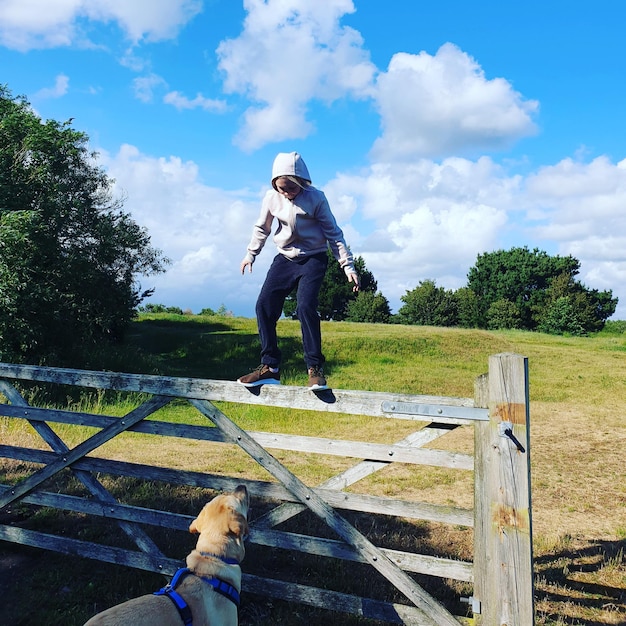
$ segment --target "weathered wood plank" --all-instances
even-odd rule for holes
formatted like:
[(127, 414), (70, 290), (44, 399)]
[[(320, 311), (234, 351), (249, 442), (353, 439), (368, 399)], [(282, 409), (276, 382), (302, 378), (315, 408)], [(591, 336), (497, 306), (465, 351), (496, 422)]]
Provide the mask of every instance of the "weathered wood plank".
[[(410, 464), (419, 464), (467, 470), (473, 470), (473, 457), (469, 455), (438, 450), (418, 450), (402, 446), (294, 435), (249, 431), (250, 435), (262, 446), (268, 448), (355, 458), (363, 458), (375, 461), (391, 461)], [(100, 415), (80, 414), (64, 411), (7, 405), (0, 404), (0, 415), (28, 419), (30, 423), (41, 422), (56, 422), (104, 428), (119, 422), (119, 418)], [(142, 421), (126, 430), (164, 436), (171, 436), (218, 442), (226, 441), (224, 435), (216, 428), (152, 421), (146, 422)]]
[[(91, 515), (100, 518), (137, 523), (186, 532), (194, 516), (186, 515), (118, 503), (108, 503), (69, 495), (46, 492), (35, 492), (22, 498), (24, 503)], [(354, 549), (342, 542), (281, 531), (258, 529), (252, 525), (247, 539), (248, 543), (273, 547), (322, 556), (362, 562), (363, 560)], [(405, 571), (470, 582), (473, 580), (473, 567), (471, 563), (437, 557), (381, 548), (390, 559)], [(162, 558), (162, 552), (150, 553), (157, 558)], [(0, 486), (0, 492), (9, 489), (9, 486)]]
[[(516, 354), (500, 354), (489, 357), (489, 378), (478, 381), (476, 389), (477, 402), (488, 403), (491, 421), (476, 425), (475, 450), (476, 461), (475, 480), (475, 502), (476, 516), (474, 561), (475, 585), (474, 596), (481, 602), (481, 613), (475, 616), (477, 625), (506, 624), (510, 626), (530, 626), (535, 623), (533, 588), (532, 539), (530, 497), (528, 363), (526, 358)], [(522, 445), (523, 452), (506, 433), (508, 429)], [(524, 415), (523, 424), (520, 415)]]
[(127, 566), (146, 571), (172, 576), (179, 568), (184, 566), (184, 561), (163, 557), (159, 557), (140, 552), (127, 550), (44, 533), (25, 529), (14, 526), (0, 525), (0, 540), (8, 541), (17, 544), (40, 548), (74, 556), (78, 556), (114, 564)]
[(113, 424), (94, 435), (63, 455), (54, 454), (57, 459), (11, 488), (9, 492), (0, 495), (0, 510), (8, 504), (20, 498), (34, 489), (40, 484), (63, 469), (71, 465), (85, 455), (102, 445), (107, 441), (124, 431), (130, 426), (170, 402), (172, 398), (161, 396), (156, 396), (118, 420), (118, 423)]
[[(162, 556), (160, 550), (148, 535), (139, 527), (122, 520), (117, 522), (124, 533), (143, 551), (158, 557)], [(89, 473), (78, 469), (72, 471), (76, 478), (94, 495), (100, 500), (110, 503), (116, 503), (115, 499), (95, 477)], [(48, 445), (58, 454), (66, 454), (70, 451), (66, 445), (47, 423), (28, 420), (30, 424)], [(27, 412), (28, 404), (18, 391), (4, 380), (0, 380), (0, 391), (16, 406)]]
[[(105, 415), (29, 406), (18, 406), (0, 403), (0, 416), (26, 419), (30, 422), (49, 422), (91, 427), (102, 429), (120, 420), (118, 416), (109, 416)], [(193, 439), (207, 441), (223, 442), (226, 440), (223, 434), (216, 428), (208, 425), (204, 426), (199, 426), (166, 422), (154, 420), (144, 420), (126, 429), (130, 432)], [(0, 385), (5, 381), (0, 380)]]
[[(90, 515), (111, 520), (137, 523), (176, 530), (187, 531), (190, 524), (194, 517), (190, 516), (114, 502), (103, 501), (64, 494), (36, 491), (23, 497), (22, 502), (29, 504)], [(0, 493), (11, 488), (5, 485), (0, 485)], [(160, 553), (152, 555), (159, 557)]]
[[(315, 492), (329, 504), (338, 509), (440, 522), (472, 527), (474, 523), (472, 510), (442, 505), (398, 500), (389, 498), (342, 492), (316, 488)], [(211, 489), (232, 490), (239, 484), (238, 479), (205, 473), (184, 471), (138, 464), (88, 457), (75, 462), (73, 467), (87, 471), (126, 476), (134, 478), (200, 487)], [(256, 496), (273, 500), (293, 502), (294, 498), (290, 491), (280, 484), (260, 481), (249, 481), (251, 494)], [(49, 452), (0, 444), (0, 457), (45, 464), (53, 454)]]
[(288, 602), (298, 603), (325, 609), (332, 607), (333, 611), (357, 615), (363, 617), (395, 624), (403, 624), (409, 626), (433, 626), (434, 622), (414, 607), (396, 603), (392, 604), (329, 590), (264, 578), (259, 578), (244, 574), (242, 579), (244, 588), (247, 592), (281, 599)]
[[(259, 529), (252, 525), (250, 529), (249, 542), (256, 544), (292, 550), (306, 553), (358, 562), (364, 562), (362, 556), (352, 547), (340, 541), (287, 532), (265, 529)], [(466, 562), (450, 559), (389, 549), (380, 548), (397, 566), (406, 571), (468, 582), (473, 581), (473, 564)]]
[(266, 433), (250, 434), (261, 445), (266, 448), (297, 451), (305, 453), (315, 453), (379, 461), (391, 461), (403, 463), (429, 465), (456, 469), (473, 470), (473, 457), (469, 455), (432, 449), (410, 448), (402, 446), (378, 444), (356, 441), (338, 440)]
[(343, 539), (357, 550), (366, 561), (376, 569), (423, 612), (425, 619), (430, 618), (434, 626), (458, 626), (458, 622), (440, 603), (427, 593), (420, 586), (342, 517), (318, 495), (263, 449), (260, 445), (209, 402), (201, 400), (189, 400), (197, 408), (219, 428), (234, 440), (253, 458), (292, 492), (301, 502), (307, 506)]
[[(429, 619), (425, 619), (419, 610), (410, 606), (358, 597), (343, 593), (259, 577), (244, 573), (242, 577), (242, 592), (289, 601), (298, 602), (325, 609), (331, 607), (334, 611), (357, 615), (371, 619), (383, 620), (392, 623), (416, 626), (432, 626), (433, 622)], [(88, 542), (56, 536), (4, 525), (0, 525), (0, 540), (10, 541), (15, 543), (82, 557), (156, 573), (161, 573), (169, 578), (184, 564), (183, 560), (167, 558), (159, 559), (140, 553), (112, 547), (95, 545)], [(459, 618), (459, 623), (463, 623), (463, 618)]]
[[(326, 481), (320, 485), (320, 488), (342, 490), (364, 478), (388, 466), (390, 461), (379, 462), (368, 460), (363, 461)], [(438, 424), (432, 423), (411, 434), (395, 445), (399, 446), (420, 447), (455, 429), (457, 425)], [(270, 528), (282, 523), (298, 514), (307, 508), (302, 505), (287, 503), (279, 506), (265, 514), (262, 518), (255, 520), (255, 526)]]
[(236, 382), (228, 381), (103, 372), (0, 363), (0, 377), (73, 385), (91, 388), (101, 388), (178, 397), (230, 402), (349, 414), (364, 415), (406, 420), (433, 421), (430, 407), (427, 414), (392, 414), (383, 410), (383, 402), (402, 402), (429, 407), (436, 404), (441, 413), (435, 418), (439, 423), (470, 424), (475, 420), (459, 418), (456, 413), (449, 415), (445, 407), (474, 407), (473, 399), (422, 395), (397, 394), (335, 389), (314, 393), (307, 388), (282, 385), (265, 385), (255, 388), (247, 388)]

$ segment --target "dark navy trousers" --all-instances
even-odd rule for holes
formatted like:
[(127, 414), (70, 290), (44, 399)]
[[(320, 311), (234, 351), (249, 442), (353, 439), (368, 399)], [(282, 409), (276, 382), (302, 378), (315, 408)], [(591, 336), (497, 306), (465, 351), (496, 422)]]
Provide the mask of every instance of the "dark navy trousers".
[(256, 304), (256, 314), (261, 346), (261, 363), (273, 367), (280, 367), (281, 357), (276, 330), (276, 324), (281, 315), (286, 298), (297, 285), (297, 306), (296, 313), (301, 326), (305, 363), (307, 367), (322, 366), (325, 360), (321, 350), (321, 331), (318, 310), (319, 293), (328, 263), (326, 252), (293, 261), (278, 253), (269, 269)]

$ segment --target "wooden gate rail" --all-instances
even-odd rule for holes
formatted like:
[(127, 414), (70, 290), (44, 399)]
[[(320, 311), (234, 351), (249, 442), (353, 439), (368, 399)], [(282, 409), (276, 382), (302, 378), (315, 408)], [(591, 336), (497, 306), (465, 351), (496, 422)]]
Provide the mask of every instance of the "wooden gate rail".
[[(245, 481), (251, 494), (283, 503), (252, 523), (250, 542), (369, 564), (389, 580), (414, 606), (379, 601), (244, 574), (244, 590), (402, 624), (453, 626), (468, 620), (454, 617), (405, 572), (412, 572), (475, 583), (471, 603), (475, 624), (534, 625), (530, 500), (529, 427), (527, 359), (518, 355), (503, 354), (489, 357), (489, 374), (477, 380), (475, 399), (337, 390), (314, 393), (299, 387), (265, 386), (251, 390), (232, 382), (0, 364), (0, 391), (11, 404), (0, 405), (1, 416), (27, 420), (53, 451), (0, 445), (0, 457), (34, 462), (44, 466), (14, 486), (0, 485), (0, 509), (15, 500), (113, 519), (136, 544), (141, 552), (126, 550), (0, 525), (0, 539), (172, 575), (180, 562), (165, 557), (138, 524), (148, 524), (175, 529), (187, 529), (190, 517), (117, 502), (93, 476), (99, 472), (230, 491), (241, 479), (96, 458), (85, 456), (121, 432), (130, 431), (238, 445), (280, 482)], [(212, 401), (244, 403), (428, 422), (423, 428), (392, 445), (244, 431), (231, 421)], [(375, 547), (336, 511), (344, 509), (475, 527), (474, 564)], [(346, 487), (396, 462), (475, 470), (475, 510), (343, 492)], [(8, 381), (24, 380), (139, 393), (153, 396), (121, 418), (30, 406)], [(264, 448), (356, 458), (360, 462), (315, 488), (308, 487), (274, 458)], [(343, 541), (316, 538), (272, 529), (307, 508), (327, 523)], [(175, 398), (184, 398), (215, 426), (192, 426), (144, 419)], [(460, 425), (474, 426), (475, 456), (422, 448)], [(93, 495), (93, 499), (37, 491), (42, 482), (62, 469), (68, 467)], [(50, 428), (52, 422), (96, 427), (98, 432), (70, 450)]]
[[(0, 363), (0, 378), (53, 383), (91, 388), (135, 392), (181, 398), (189, 398), (319, 411), (338, 413), (467, 425), (477, 420), (488, 420), (486, 410), (475, 409), (474, 399), (422, 395), (392, 394), (388, 393), (330, 389), (313, 394), (306, 388), (281, 385), (265, 385), (254, 388), (247, 388), (235, 382), (227, 381), (90, 371)], [(395, 410), (393, 406), (406, 407), (407, 413)]]
[[(446, 506), (352, 493), (340, 492), (331, 489), (315, 488), (316, 493), (335, 508), (366, 513), (390, 515), (418, 520), (441, 522), (470, 527), (474, 524), (471, 510), (450, 506)], [(73, 469), (97, 473), (103, 473), (140, 479), (148, 477), (153, 480), (174, 484), (222, 490), (232, 490), (239, 483), (234, 479), (225, 480), (223, 476), (117, 461), (87, 457), (73, 464)], [(0, 445), (0, 457), (8, 458), (40, 464), (46, 464), (56, 460), (56, 455), (51, 452), (4, 445)], [(285, 502), (297, 502), (290, 491), (278, 483), (247, 480), (251, 494)], [(7, 487), (0, 486), (0, 494), (7, 491)], [(118, 503), (104, 503), (107, 509)]]

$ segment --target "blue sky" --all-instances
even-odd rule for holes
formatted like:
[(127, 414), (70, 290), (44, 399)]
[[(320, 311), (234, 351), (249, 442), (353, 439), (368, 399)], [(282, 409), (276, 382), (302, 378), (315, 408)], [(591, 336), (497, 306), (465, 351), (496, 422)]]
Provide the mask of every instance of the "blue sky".
[(142, 288), (156, 287), (151, 301), (193, 310), (224, 306), (238, 315), (253, 316), (256, 296), (276, 248), (269, 241), (251, 273), (242, 277), (238, 270), (269, 179), (275, 153), (296, 150), (304, 156), (315, 185), (323, 189), (355, 255), (361, 255), (396, 313), (403, 295), (427, 278), (450, 290), (463, 286), (478, 254), (520, 245), (575, 257), (582, 263), (579, 278), (587, 287), (611, 291), (621, 300), (614, 318), (626, 320), (626, 39), (623, 35), (626, 6), (618, 0), (575, 3), (560, 0), (523, 2), (441, 0), (435, 4), (411, 0), (245, 0), (0, 0), (0, 81), (15, 95), (25, 95), (42, 119), (72, 120), (73, 128), (87, 133), (127, 210), (173, 262), (166, 275), (141, 278)]

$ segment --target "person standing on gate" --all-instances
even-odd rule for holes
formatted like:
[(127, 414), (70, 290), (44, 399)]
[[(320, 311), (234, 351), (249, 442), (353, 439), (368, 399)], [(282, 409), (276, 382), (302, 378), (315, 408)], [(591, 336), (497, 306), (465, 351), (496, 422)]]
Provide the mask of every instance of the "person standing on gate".
[(251, 273), (254, 261), (263, 248), (270, 234), (274, 218), (278, 223), (273, 239), (278, 251), (267, 274), (256, 304), (256, 315), (261, 347), (261, 364), (251, 373), (238, 378), (238, 382), (248, 387), (280, 383), (281, 353), (278, 346), (276, 324), (281, 315), (286, 297), (297, 287), (297, 303), (296, 314), (301, 326), (304, 355), (311, 390), (328, 388), (323, 371), (324, 357), (322, 353), (320, 319), (317, 309), (319, 293), (328, 263), (327, 250), (328, 246), (353, 286), (353, 291), (359, 291), (359, 281), (352, 255), (345, 241), (343, 233), (337, 224), (324, 193), (313, 186), (306, 164), (298, 152), (278, 153), (273, 163), (271, 185), (263, 200), (260, 215), (254, 226), (247, 253), (240, 265), (241, 274), (248, 268)]

